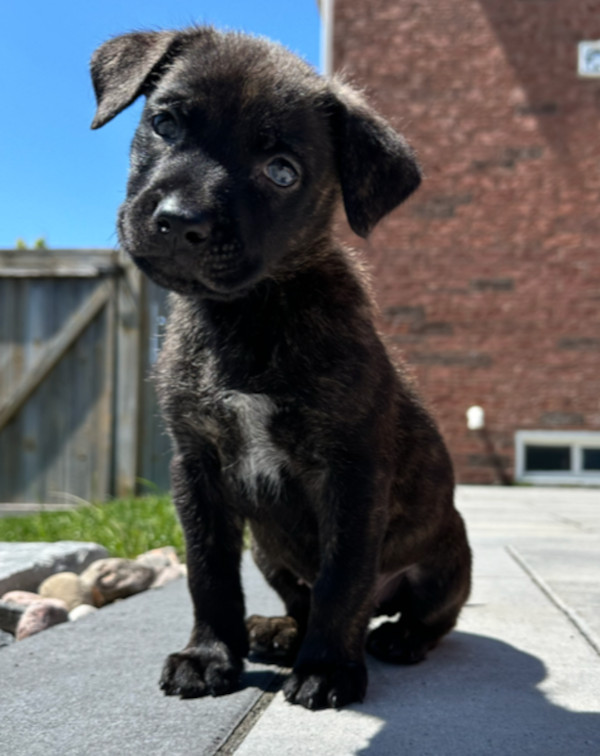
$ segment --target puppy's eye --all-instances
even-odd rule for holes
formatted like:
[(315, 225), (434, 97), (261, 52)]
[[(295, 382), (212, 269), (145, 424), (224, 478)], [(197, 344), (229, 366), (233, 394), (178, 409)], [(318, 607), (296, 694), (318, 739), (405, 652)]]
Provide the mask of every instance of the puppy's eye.
[(265, 166), (264, 171), (268, 178), (279, 187), (287, 188), (295, 184), (299, 178), (298, 172), (291, 162), (281, 157), (276, 157)]
[(153, 116), (151, 121), (152, 127), (156, 134), (167, 140), (175, 140), (178, 136), (180, 131), (178, 122), (172, 113), (165, 111)]

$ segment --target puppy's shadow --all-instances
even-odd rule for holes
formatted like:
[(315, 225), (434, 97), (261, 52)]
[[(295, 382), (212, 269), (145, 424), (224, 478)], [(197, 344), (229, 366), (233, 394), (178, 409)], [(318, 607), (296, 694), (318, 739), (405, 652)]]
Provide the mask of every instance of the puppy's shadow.
[(279, 690), (292, 668), (285, 668), (272, 664), (261, 663), (251, 659), (246, 662), (246, 667), (241, 679), (240, 684), (241, 688), (256, 688), (264, 692), (275, 692)]
[(356, 711), (380, 720), (382, 724), (368, 744), (356, 753), (377, 755), (409, 753), (413, 756), (436, 754), (471, 756), (530, 753), (554, 756), (600, 754), (600, 714), (596, 712), (573, 712), (551, 702), (537, 686), (547, 677), (547, 671), (541, 660), (499, 640), (462, 632), (452, 632), (421, 666), (399, 668), (370, 660), (370, 686), (365, 704), (353, 707)]

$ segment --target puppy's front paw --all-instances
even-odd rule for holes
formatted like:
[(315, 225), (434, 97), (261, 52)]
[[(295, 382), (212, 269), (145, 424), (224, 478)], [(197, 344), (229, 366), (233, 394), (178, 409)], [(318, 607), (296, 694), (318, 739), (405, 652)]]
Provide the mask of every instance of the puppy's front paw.
[(317, 662), (302, 664), (296, 668), (285, 683), (283, 689), (284, 695), (287, 701), (301, 705), (309, 709), (339, 708), (354, 702), (361, 702), (365, 696), (367, 684), (367, 673), (366, 666), (361, 662), (331, 663), (322, 663)]
[(298, 625), (294, 619), (288, 616), (280, 617), (266, 617), (258, 615), (252, 615), (245, 620), (251, 652), (261, 657), (278, 661), (287, 661), (292, 662), (295, 657), (299, 643)]
[(166, 695), (179, 696), (183, 698), (193, 698), (208, 695), (216, 696), (226, 694), (237, 689), (242, 668), (242, 661), (235, 659), (227, 647), (219, 643), (212, 643), (201, 646), (188, 648), (168, 656), (163, 667), (160, 683), (160, 687)]

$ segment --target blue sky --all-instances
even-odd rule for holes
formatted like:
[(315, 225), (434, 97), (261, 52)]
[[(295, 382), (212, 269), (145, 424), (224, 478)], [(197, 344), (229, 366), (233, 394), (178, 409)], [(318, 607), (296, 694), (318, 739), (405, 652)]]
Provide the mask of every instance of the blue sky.
[(87, 66), (93, 50), (107, 38), (130, 30), (184, 27), (192, 23), (210, 23), (221, 28), (239, 29), (277, 39), (318, 67), (319, 59), (319, 15), (316, 0), (197, 0), (79, 0), (26, 1), (6, 0), (2, 5), (2, 25), (0, 31), (0, 248), (13, 248), (18, 237), (30, 244), (42, 236), (52, 248), (103, 248), (116, 246), (115, 221), (116, 209), (124, 197), (129, 146), (141, 107), (140, 101), (97, 132), (89, 130), (95, 103)]

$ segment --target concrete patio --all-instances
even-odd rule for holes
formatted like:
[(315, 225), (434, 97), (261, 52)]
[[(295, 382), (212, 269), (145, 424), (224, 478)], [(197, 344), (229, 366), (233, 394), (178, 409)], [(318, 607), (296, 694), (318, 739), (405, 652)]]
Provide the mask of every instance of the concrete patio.
[[(227, 697), (183, 701), (162, 696), (156, 684), (164, 655), (184, 645), (191, 623), (191, 609), (184, 581), (119, 602), (82, 621), (64, 624), (0, 650), (0, 748), (13, 756), (59, 755), (237, 754), (263, 756), (343, 754), (466, 756), (542, 754), (548, 756), (600, 754), (600, 490), (529, 488), (459, 487), (457, 502), (466, 519), (475, 556), (474, 590), (458, 626), (425, 663), (404, 669), (369, 660), (370, 684), (365, 702), (340, 711), (310, 712), (286, 703), (278, 691), (282, 671), (249, 662), (240, 691)], [(280, 613), (279, 602), (248, 559), (243, 566), (248, 612)]]

